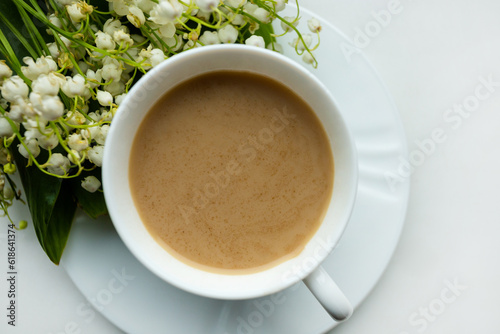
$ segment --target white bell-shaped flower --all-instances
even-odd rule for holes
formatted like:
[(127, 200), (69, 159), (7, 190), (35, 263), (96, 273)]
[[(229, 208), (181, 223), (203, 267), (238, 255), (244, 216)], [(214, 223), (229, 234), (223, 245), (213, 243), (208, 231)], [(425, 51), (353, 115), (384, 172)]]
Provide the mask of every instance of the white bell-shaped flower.
[(176, 0), (159, 0), (159, 3), (151, 10), (149, 19), (154, 22), (158, 24), (165, 24), (173, 21), (177, 18), (180, 17), (184, 9), (182, 5)]
[(9, 102), (15, 102), (19, 98), (24, 99), (28, 97), (29, 92), (29, 88), (27, 84), (20, 77), (16, 75), (9, 78), (5, 79), (1, 88), (2, 97)]
[(0, 115), (0, 138), (3, 137), (9, 137), (13, 135), (14, 133), (14, 132), (11, 125), (7, 119), (3, 116)]
[(33, 80), (31, 85), (32, 91), (40, 94), (41, 95), (50, 95), (54, 96), (58, 94), (62, 80), (62, 78), (59, 78), (53, 71), (49, 75), (41, 74), (37, 79)]
[(265, 48), (265, 42), (262, 36), (253, 35), (252, 36), (246, 39), (245, 42), (246, 45), (258, 47)]
[(110, 128), (108, 124), (105, 124), (100, 127), (99, 126), (99, 130), (96, 134), (94, 138), (97, 143), (101, 145), (104, 145), (109, 129)]
[(114, 41), (112, 36), (104, 32), (100, 31), (96, 32), (96, 37), (95, 41), (97, 48), (104, 50), (114, 50), (116, 45), (115, 41)]
[(151, 50), (149, 59), (152, 66), (154, 67), (158, 65), (166, 59), (166, 57), (164, 53), (161, 49), (155, 49)]
[(131, 24), (138, 28), (139, 28), (144, 24), (146, 19), (143, 10), (142, 10), (136, 6), (132, 5), (131, 4), (128, 8), (129, 11), (127, 15), (127, 18)]
[(109, 57), (107, 57), (103, 59), (103, 65), (101, 74), (102, 78), (103, 79), (107, 81), (112, 80), (117, 81), (115, 80), (120, 80), (121, 76), (123, 70), (122, 69), (121, 63), (117, 60), (113, 58)]
[(61, 89), (69, 98), (73, 98), (76, 96), (83, 96), (87, 94), (88, 94), (88, 88), (86, 85), (85, 78), (79, 74), (77, 74), (73, 77), (66, 77), (66, 79), (64, 83), (61, 88)]
[(319, 32), (320, 32), (322, 28), (321, 24), (319, 20), (315, 18), (312, 18), (307, 21), (309, 30), (314, 33)]
[[(285, 16), (284, 19), (286, 22), (291, 23), (292, 26), (296, 28), (300, 21), (295, 19), (297, 18), (289, 16)], [(289, 32), (293, 30), (294, 29), (283, 21), (281, 23), (281, 28), (282, 28), (284, 32)]]
[(215, 31), (212, 32), (207, 30), (200, 36), (199, 41), (205, 45), (213, 45), (220, 44), (221, 41), (220, 41), (218, 33)]
[(78, 23), (86, 19), (87, 15), (83, 12), (82, 7), (79, 3), (74, 3), (66, 7), (67, 12), (70, 18), (73, 23)]
[(94, 176), (87, 176), (82, 180), (81, 185), (83, 188), (89, 192), (93, 193), (99, 189), (101, 185), (101, 182)]
[(18, 144), (18, 150), (21, 155), (27, 159), (29, 159), (30, 155), (30, 153), (32, 154), (35, 159), (40, 153), (40, 147), (39, 147), (37, 139), (30, 139), (28, 140), (24, 140), (24, 145), (25, 143), (26, 147), (22, 144)]
[(129, 33), (126, 32), (122, 29), (121, 29), (114, 32), (113, 37), (114, 41), (119, 45), (128, 46), (128, 47), (132, 46), (134, 42)]
[(99, 90), (97, 91), (97, 95), (96, 97), (98, 101), (101, 106), (109, 106), (111, 105), (113, 101), (113, 97), (112, 96), (109, 92)]
[(271, 17), (270, 12), (269, 12), (263, 8), (259, 7), (260, 8), (255, 9), (251, 15), (261, 22), (264, 23), (268, 23), (271, 21)]
[(276, 12), (279, 12), (284, 10), (285, 9), (288, 2), (288, 0), (274, 0), (274, 8)]
[(296, 47), (299, 52), (302, 52), (306, 50), (306, 45), (308, 49), (312, 43), (313, 39), (312, 35), (310, 34), (303, 34), (302, 36), (302, 40), (298, 38), (296, 38), (289, 44), (293, 47)]
[(97, 146), (94, 146), (90, 149), (87, 151), (89, 160), (97, 166), (100, 167), (102, 166), (103, 155), (104, 151), (104, 146), (100, 145), (95, 145)]
[(238, 35), (238, 31), (234, 26), (229, 24), (222, 28), (218, 30), (218, 36), (221, 42), (224, 43), (234, 43), (237, 39)]
[(53, 132), (48, 135), (43, 134), (39, 134), (37, 138), (39, 146), (45, 149), (46, 150), (51, 150), (56, 147), (59, 143), (59, 141), (55, 133), (54, 134)]
[(111, 36), (113, 36), (114, 32), (121, 29), (123, 27), (122, 26), (121, 22), (117, 19), (111, 19), (113, 18), (109, 19), (104, 23), (103, 30), (103, 32)]
[(62, 176), (66, 174), (69, 170), (70, 164), (70, 162), (68, 158), (59, 153), (55, 153), (50, 156), (50, 157), (48, 161), (47, 171), (50, 173)]
[(63, 115), (64, 111), (64, 105), (58, 96), (44, 95), (40, 95), (39, 93), (33, 92), (30, 95), (30, 101), (37, 114), (41, 116), (45, 119), (49, 121), (53, 121), (57, 119)]
[(88, 144), (88, 140), (83, 138), (82, 137), (79, 133), (74, 133), (70, 135), (69, 135), (67, 139), (68, 146), (73, 150), (79, 152), (86, 149), (89, 145)]
[(125, 84), (121, 81), (113, 81), (113, 82), (104, 86), (104, 90), (114, 96), (122, 94), (125, 90)]
[(51, 56), (42, 56), (38, 58), (37, 57), (36, 62), (30, 57), (24, 57), (23, 62), (28, 66), (21, 66), (21, 70), (26, 77), (31, 80), (35, 80), (39, 75), (44, 74), (48, 74), (51, 72), (57, 71), (58, 69), (56, 62), (52, 58)]

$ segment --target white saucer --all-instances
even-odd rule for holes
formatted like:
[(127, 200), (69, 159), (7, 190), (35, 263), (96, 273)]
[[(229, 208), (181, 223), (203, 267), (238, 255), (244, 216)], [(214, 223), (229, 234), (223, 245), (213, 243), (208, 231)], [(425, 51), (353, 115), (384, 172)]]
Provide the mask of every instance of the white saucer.
[[(75, 221), (61, 264), (83, 295), (109, 320), (124, 331), (131, 334), (155, 333), (212, 334), (285, 334), (317, 334), (326, 332), (336, 325), (301, 282), (276, 296), (244, 301), (225, 301), (202, 298), (177, 289), (156, 277), (138, 262), (121, 241), (107, 217), (95, 221), (80, 214)], [(359, 305), (378, 281), (395, 249), (405, 218), (409, 189), (408, 180), (392, 191), (386, 181), (383, 173), (396, 171), (402, 157), (407, 155), (406, 140), (396, 108), (374, 69), (362, 55), (356, 54), (349, 63), (339, 47), (348, 40), (330, 24), (323, 20), (322, 43), (316, 53), (320, 65), (317, 70), (312, 70), (332, 92), (345, 116), (354, 136), (359, 153), (360, 175), (358, 195), (352, 218), (339, 245), (323, 264), (355, 307)], [(313, 14), (302, 8), (301, 31), (307, 31), (306, 21)], [(287, 53), (294, 59), (299, 59), (291, 50)]]

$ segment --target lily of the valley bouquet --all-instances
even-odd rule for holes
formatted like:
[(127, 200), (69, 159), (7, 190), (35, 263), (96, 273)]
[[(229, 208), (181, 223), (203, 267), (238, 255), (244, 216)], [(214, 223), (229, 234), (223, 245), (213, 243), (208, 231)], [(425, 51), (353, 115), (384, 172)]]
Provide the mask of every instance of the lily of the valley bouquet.
[[(287, 4), (286, 0), (87, 0), (1, 0), (0, 8), (0, 204), (3, 215), (18, 229), (26, 227), (27, 221), (13, 222), (8, 211), (14, 200), (27, 201), (38, 240), (50, 259), (58, 265), (78, 206), (94, 218), (107, 212), (100, 180), (104, 146), (107, 134), (120, 104), (134, 83), (150, 69), (178, 53), (194, 48), (221, 43), (238, 43), (275, 50), (281, 53), (283, 47), (293, 47), (306, 63), (317, 66), (313, 52), (319, 43), (320, 22), (313, 18), (307, 22), (309, 30), (302, 35), (296, 28), (299, 21), (298, 3), (295, 17), (280, 16)], [(285, 46), (278, 44), (277, 37), (288, 33), (295, 34), (294, 41)], [(15, 184), (16, 179), (21, 179), (22, 187)]]

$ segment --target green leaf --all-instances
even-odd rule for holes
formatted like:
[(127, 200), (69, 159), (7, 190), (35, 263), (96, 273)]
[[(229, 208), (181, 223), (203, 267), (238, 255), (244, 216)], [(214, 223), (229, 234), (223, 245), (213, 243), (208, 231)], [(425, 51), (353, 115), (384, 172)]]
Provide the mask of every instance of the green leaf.
[(276, 37), (273, 37), (274, 31), (273, 27), (271, 23), (266, 23), (268, 24), (261, 24), (258, 29), (255, 33), (255, 35), (262, 36), (264, 39), (266, 47), (269, 44), (276, 41)]
[(84, 178), (91, 175), (97, 177), (97, 179), (101, 180), (101, 168), (96, 168), (91, 171), (87, 172), (83, 172), (80, 176), (71, 180), (71, 186), (73, 195), (75, 196), (79, 206), (91, 217), (95, 219), (97, 217), (108, 213), (104, 197), (103, 191), (98, 191), (91, 193), (82, 188), (81, 183)]
[[(20, 15), (16, 6), (12, 0), (0, 0), (0, 12), (7, 18), (8, 18), (12, 25), (16, 27), (20, 32), (27, 35), (26, 27), (24, 26)], [(7, 27), (4, 22), (0, 21), (0, 29), (5, 34), (11, 45), (18, 59), (22, 59), (24, 56), (28, 56), (29, 54), (20, 41), (16, 37)], [(2, 55), (2, 58), (5, 59), (5, 56)]]
[[(76, 204), (72, 195), (70, 183), (66, 180), (59, 179), (46, 174), (42, 172), (34, 166), (26, 167), (27, 161), (24, 157), (20, 155), (14, 143), (13, 154), (19, 172), (31, 215), (35, 231), (40, 244), (52, 262), (58, 265), (66, 244), (76, 210)], [(43, 154), (48, 154), (42, 151), (40, 158), (44, 160)]]

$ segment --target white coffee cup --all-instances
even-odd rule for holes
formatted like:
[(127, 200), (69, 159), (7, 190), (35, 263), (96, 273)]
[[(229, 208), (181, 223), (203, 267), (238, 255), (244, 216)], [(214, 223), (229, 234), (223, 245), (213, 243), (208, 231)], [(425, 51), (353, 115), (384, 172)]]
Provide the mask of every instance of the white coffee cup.
[[(320, 264), (330, 253), (338, 242), (349, 220), (355, 199), (357, 186), (357, 157), (354, 143), (340, 112), (327, 88), (314, 76), (300, 65), (284, 56), (269, 50), (242, 45), (218, 45), (198, 48), (184, 52), (170, 58), (151, 70), (135, 84), (119, 107), (106, 139), (102, 172), (104, 193), (110, 216), (121, 239), (138, 260), (159, 277), (178, 288), (206, 297), (231, 300), (255, 298), (278, 292), (302, 280), (333, 318), (340, 321), (347, 319), (352, 313), (352, 306)], [(133, 201), (129, 183), (129, 162), (133, 140), (140, 124), (149, 110), (164, 93), (186, 79), (217, 70), (244, 70), (271, 77), (287, 86), (310, 105), (322, 123), (330, 140), (335, 166), (333, 193), (326, 215), (320, 227), (298, 256), (266, 270), (250, 274), (228, 275), (206, 271), (190, 266), (174, 257), (155, 241), (143, 224)]]

